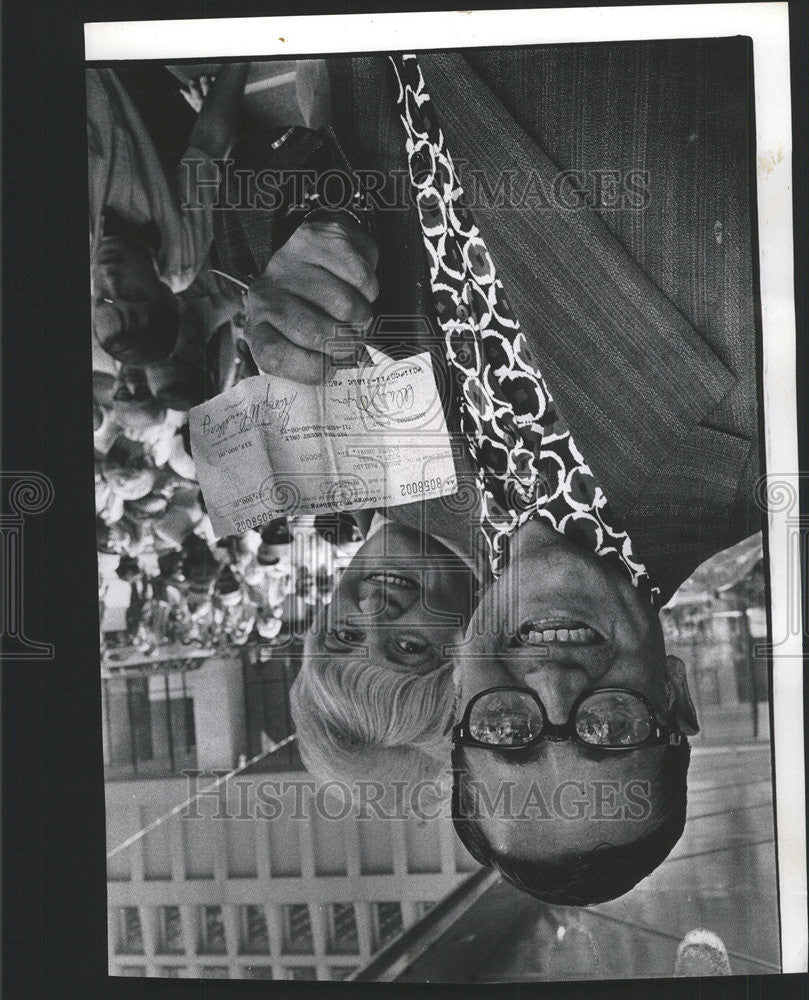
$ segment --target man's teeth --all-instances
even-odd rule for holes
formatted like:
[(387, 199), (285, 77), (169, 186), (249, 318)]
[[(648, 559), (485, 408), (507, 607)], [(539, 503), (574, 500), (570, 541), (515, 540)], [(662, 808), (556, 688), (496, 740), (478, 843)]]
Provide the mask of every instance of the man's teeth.
[(539, 644), (551, 642), (575, 644), (589, 644), (597, 642), (600, 637), (596, 631), (588, 627), (572, 629), (565, 628), (537, 630), (532, 629), (528, 631), (524, 641), (528, 644)]
[(366, 579), (378, 583), (383, 583), (406, 588), (411, 588), (415, 585), (409, 580), (391, 573), (376, 573), (371, 575)]

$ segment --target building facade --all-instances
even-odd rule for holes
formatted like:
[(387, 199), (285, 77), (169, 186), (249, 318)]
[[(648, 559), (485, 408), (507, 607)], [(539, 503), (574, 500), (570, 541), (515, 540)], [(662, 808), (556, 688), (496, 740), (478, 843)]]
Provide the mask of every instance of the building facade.
[[(211, 658), (189, 673), (105, 678), (103, 699), (108, 852), (163, 817), (167, 818), (108, 860), (109, 971), (116, 976), (341, 980), (368, 962), (372, 955), (449, 893), (476, 865), (454, 836), (450, 819), (386, 819), (369, 807), (364, 819), (348, 813), (337, 789), (318, 797), (313, 780), (301, 768), (294, 741), (211, 791), (215, 779), (291, 733), (287, 691), (298, 669), (296, 645), (278, 648), (271, 660), (262, 663), (252, 649), (235, 658)], [(194, 802), (175, 816), (170, 810), (190, 799)]]

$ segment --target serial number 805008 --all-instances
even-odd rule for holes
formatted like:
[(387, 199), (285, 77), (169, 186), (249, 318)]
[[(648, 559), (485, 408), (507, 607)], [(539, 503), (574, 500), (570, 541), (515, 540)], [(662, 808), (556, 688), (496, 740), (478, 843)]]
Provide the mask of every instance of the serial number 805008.
[(433, 490), (442, 488), (442, 477), (432, 477), (434, 478), (400, 484), (401, 491), (401, 495), (418, 495)]

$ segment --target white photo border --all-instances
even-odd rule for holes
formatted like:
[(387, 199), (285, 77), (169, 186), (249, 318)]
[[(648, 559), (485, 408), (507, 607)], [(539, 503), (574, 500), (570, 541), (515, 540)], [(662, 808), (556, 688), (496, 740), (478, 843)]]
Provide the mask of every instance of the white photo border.
[(798, 522), (799, 470), (797, 420), (792, 199), (792, 153), (788, 6), (786, 2), (670, 5), (552, 9), (321, 15), (89, 23), (85, 25), (85, 57), (90, 62), (246, 57), (288, 57), (359, 52), (640, 40), (644, 39), (749, 36), (753, 42), (756, 130), (757, 194), (762, 318), (765, 436), (768, 477), (768, 543), (773, 651), (773, 731), (782, 972), (806, 972), (808, 946), (803, 709), (803, 636)]

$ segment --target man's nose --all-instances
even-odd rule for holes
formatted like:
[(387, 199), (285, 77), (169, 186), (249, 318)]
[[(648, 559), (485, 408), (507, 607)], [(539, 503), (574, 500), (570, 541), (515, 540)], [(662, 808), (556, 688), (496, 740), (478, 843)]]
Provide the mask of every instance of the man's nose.
[(576, 667), (559, 665), (548, 662), (524, 676), (524, 684), (538, 694), (545, 708), (550, 722), (559, 725), (567, 721), (572, 707), (577, 697), (587, 689), (590, 679), (586, 671)]

